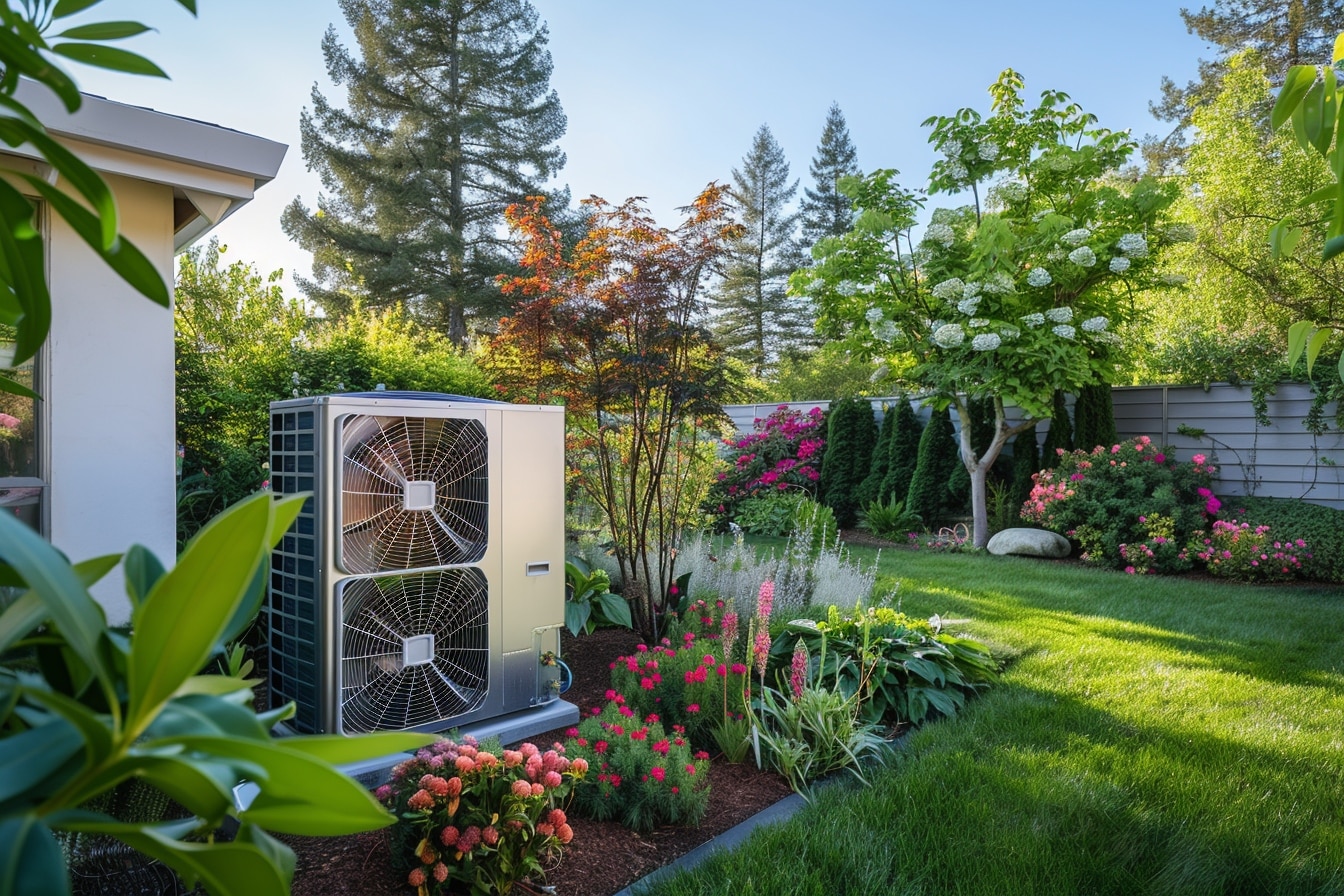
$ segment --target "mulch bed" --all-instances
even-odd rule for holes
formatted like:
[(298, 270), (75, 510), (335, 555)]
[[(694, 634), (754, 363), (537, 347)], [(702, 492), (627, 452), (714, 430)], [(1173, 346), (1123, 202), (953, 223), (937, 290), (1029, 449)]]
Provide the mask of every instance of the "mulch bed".
[[(609, 896), (789, 795), (791, 789), (780, 775), (759, 770), (750, 764), (733, 765), (717, 760), (710, 768), (711, 793), (706, 816), (697, 828), (665, 827), (641, 836), (615, 823), (569, 818), (575, 834), (559, 865), (547, 873), (545, 883), (559, 896)], [(299, 858), (292, 892), (297, 896), (379, 896), (384, 894), (404, 896), (414, 891), (391, 870), (391, 857), (385, 830), (358, 835), (332, 838), (283, 837)], [(640, 639), (636, 633), (617, 629), (603, 629), (578, 639), (563, 635), (562, 656), (573, 673), (574, 684), (563, 697), (584, 711), (603, 704), (610, 681), (610, 665), (616, 658), (633, 652)], [(532, 737), (539, 746), (566, 739), (563, 729)]]

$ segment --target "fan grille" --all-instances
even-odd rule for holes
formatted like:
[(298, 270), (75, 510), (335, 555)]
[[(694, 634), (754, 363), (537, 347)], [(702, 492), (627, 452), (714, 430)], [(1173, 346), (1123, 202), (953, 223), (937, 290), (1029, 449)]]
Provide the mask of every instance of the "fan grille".
[(450, 719), (480, 708), (487, 697), (489, 676), (488, 585), (479, 569), (466, 569), (344, 580), (337, 585), (342, 610), (340, 703), (342, 733), (412, 729)]
[(342, 432), (342, 489), (339, 497), (342, 525), (338, 563), (345, 572), (357, 574), (444, 566), (478, 562), (486, 552), (488, 528), (488, 463), (487, 436), (483, 425), (474, 419), (353, 415), (344, 421)]

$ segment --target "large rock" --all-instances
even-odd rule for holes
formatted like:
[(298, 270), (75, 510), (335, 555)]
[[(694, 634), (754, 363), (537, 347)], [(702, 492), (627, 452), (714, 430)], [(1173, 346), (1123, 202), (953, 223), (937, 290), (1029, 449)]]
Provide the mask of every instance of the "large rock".
[(988, 552), (995, 555), (1014, 555), (1050, 558), (1067, 558), (1071, 552), (1071, 544), (1065, 537), (1047, 530), (1023, 527), (1006, 529), (998, 532), (990, 538), (987, 547)]

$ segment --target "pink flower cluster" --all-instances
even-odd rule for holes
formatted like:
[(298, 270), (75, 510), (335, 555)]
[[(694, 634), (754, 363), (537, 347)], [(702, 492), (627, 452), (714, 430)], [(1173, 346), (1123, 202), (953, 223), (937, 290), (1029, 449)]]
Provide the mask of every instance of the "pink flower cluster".
[(1282, 540), (1271, 540), (1270, 527), (1263, 525), (1253, 527), (1248, 523), (1234, 520), (1215, 520), (1209, 533), (1192, 546), (1196, 557), (1206, 563), (1209, 573), (1250, 580), (1272, 581), (1293, 578), (1302, 572), (1303, 560), (1313, 558), (1304, 539)]
[(731, 514), (736, 502), (750, 497), (799, 487), (811, 493), (820, 477), (820, 463), (825, 441), (820, 435), (824, 414), (816, 407), (805, 414), (781, 404), (779, 409), (767, 417), (755, 421), (755, 433), (723, 441), (729, 450), (729, 469), (719, 472), (707, 505), (718, 513)]

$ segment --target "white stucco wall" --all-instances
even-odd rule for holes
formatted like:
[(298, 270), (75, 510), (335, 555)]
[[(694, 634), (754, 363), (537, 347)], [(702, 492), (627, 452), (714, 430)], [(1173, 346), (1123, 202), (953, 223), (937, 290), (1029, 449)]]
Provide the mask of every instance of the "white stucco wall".
[[(50, 333), (45, 395), (49, 424), (49, 516), (51, 541), (75, 561), (111, 553), (121, 553), (134, 543), (144, 544), (169, 566), (175, 555), (174, 339), (172, 313), (136, 292), (108, 268), (57, 216), (49, 217), (48, 265), (53, 317)], [(172, 187), (108, 174), (121, 217), (121, 232), (149, 257), (169, 284), (173, 274)], [(130, 609), (119, 568), (93, 589), (113, 625), (128, 621)]]

